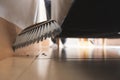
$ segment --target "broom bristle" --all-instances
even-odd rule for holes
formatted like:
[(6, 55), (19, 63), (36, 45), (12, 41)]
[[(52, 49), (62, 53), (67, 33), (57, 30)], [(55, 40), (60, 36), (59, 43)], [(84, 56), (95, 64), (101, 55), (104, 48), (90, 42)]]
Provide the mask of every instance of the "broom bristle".
[(28, 27), (21, 31), (20, 35), (19, 33), (18, 36), (17, 35), (16, 40), (14, 44), (13, 45), (13, 49), (15, 50), (19, 48), (27, 46), (31, 44), (34, 44), (36, 42), (42, 41), (47, 38), (54, 37), (60, 34), (61, 30), (61, 28), (57, 23), (55, 20), (48, 20), (50, 21), (46, 21), (32, 25)]

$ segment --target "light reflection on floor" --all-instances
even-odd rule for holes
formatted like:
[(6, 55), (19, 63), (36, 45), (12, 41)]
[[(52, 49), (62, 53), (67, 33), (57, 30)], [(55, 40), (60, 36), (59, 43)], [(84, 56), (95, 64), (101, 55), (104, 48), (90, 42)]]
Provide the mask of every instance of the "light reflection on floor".
[(64, 47), (65, 46), (71, 48), (78, 48), (82, 47), (83, 49), (83, 47), (86, 48), (86, 47), (91, 48), (95, 47), (95, 45), (94, 45), (87, 39), (88, 40), (84, 40), (77, 38), (66, 38), (66, 41), (64, 45), (63, 45), (61, 40), (59, 41), (60, 45), (59, 47)]
[(100, 39), (84, 38), (66, 38), (66, 41), (64, 45), (63, 45), (61, 40), (59, 41), (60, 43), (59, 49), (60, 47), (58, 54), (59, 52), (59, 58), (74, 59), (116, 59), (120, 58), (120, 46), (115, 46), (117, 45), (112, 46), (108, 45), (105, 45), (105, 41), (102, 41), (105, 39)]
[(46, 51), (43, 51), (43, 53), (44, 53), (48, 56), (40, 55), (39, 54), (39, 58), (57, 58), (66, 60), (67, 59), (119, 59), (120, 57), (120, 48), (119, 47), (117, 48), (112, 47), (114, 48), (106, 48), (108, 47), (104, 48), (100, 47), (90, 48), (83, 48), (85, 47), (81, 48), (76, 48), (66, 47), (62, 47), (64, 48), (61, 48), (60, 47), (59, 52), (57, 48), (53, 49), (55, 48), (50, 48)]

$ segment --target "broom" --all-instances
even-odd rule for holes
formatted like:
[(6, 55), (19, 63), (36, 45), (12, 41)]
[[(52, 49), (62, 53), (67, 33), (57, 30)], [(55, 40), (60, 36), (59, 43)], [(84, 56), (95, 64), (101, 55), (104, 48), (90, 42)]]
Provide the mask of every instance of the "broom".
[(35, 42), (39, 43), (37, 42), (42, 41), (46, 39), (47, 38), (51, 38), (49, 37), (53, 38), (60, 34), (61, 32), (61, 28), (55, 20), (48, 20), (50, 21), (46, 21), (32, 25), (26, 28), (20, 32), (17, 36), (15, 41), (13, 45), (13, 49), (14, 51), (19, 48), (27, 46), (31, 44), (34, 44)]

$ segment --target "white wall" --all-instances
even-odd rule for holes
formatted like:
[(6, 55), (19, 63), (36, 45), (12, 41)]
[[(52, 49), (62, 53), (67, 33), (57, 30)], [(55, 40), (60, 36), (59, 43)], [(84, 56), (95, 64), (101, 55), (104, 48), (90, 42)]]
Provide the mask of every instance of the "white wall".
[(0, 0), (0, 17), (1, 17), (19, 26), (22, 28), (24, 28), (34, 23), (34, 18), (37, 0)]
[[(22, 28), (24, 28), (34, 23), (35, 20), (33, 19), (35, 19), (36, 7), (38, 4), (38, 0), (0, 0), (0, 17), (1, 17), (21, 27)], [(54, 19), (59, 22), (60, 25), (63, 21), (68, 12), (69, 9), (71, 5), (73, 0), (51, 0), (52, 2), (52, 19)]]
[(52, 2), (51, 8), (52, 6), (52, 12), (51, 10), (52, 14), (52, 19), (56, 20), (60, 25), (61, 25), (61, 24), (64, 20), (64, 19), (66, 16), (69, 10), (69, 9), (71, 6), (73, 0), (51, 0)]

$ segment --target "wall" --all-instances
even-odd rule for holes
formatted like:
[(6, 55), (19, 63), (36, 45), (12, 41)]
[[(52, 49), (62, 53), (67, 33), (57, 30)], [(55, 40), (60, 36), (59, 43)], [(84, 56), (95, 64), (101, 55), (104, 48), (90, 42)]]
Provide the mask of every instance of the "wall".
[(51, 10), (52, 14), (51, 16), (52, 18), (53, 19), (55, 20), (61, 25), (65, 18), (69, 10), (69, 8), (70, 8), (73, 1), (74, 0), (50, 0), (52, 1), (51, 5), (52, 3), (51, 8), (52, 12)]
[(0, 0), (0, 17), (1, 17), (17, 25), (22, 28), (24, 28), (34, 23), (34, 19), (36, 7), (36, 4), (38, 0)]
[[(35, 16), (36, 14), (36, 8), (38, 5), (38, 0), (0, 0), (0, 17), (1, 17), (17, 25), (22, 28), (25, 28), (30, 25), (34, 23), (36, 18)], [(52, 2), (52, 19), (54, 19), (59, 22), (60, 25), (63, 21), (71, 5), (73, 0), (51, 0)]]
[[(0, 17), (1, 17), (17, 25), (22, 28), (25, 28), (30, 25), (34, 23), (35, 23), (35, 18), (36, 20), (35, 14), (36, 16), (36, 11), (38, 4), (39, 1), (37, 0), (0, 0)], [(73, 0), (52, 0), (52, 19), (54, 19), (58, 21), (60, 25), (62, 23), (70, 7)]]
[(14, 41), (17, 34), (16, 31), (17, 26), (9, 22), (4, 19), (0, 18), (0, 59), (7, 58), (5, 57), (12, 56), (14, 52), (13, 53), (12, 46), (12, 45)]

